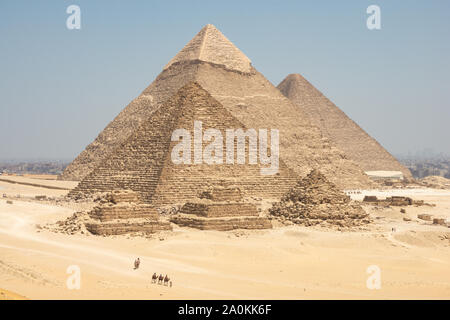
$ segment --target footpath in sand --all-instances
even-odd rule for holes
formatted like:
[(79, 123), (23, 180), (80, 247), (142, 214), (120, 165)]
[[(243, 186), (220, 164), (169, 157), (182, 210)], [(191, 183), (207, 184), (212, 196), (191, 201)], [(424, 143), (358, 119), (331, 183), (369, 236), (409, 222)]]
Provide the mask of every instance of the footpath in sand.
[[(277, 226), (272, 230), (219, 232), (174, 227), (174, 231), (155, 235), (149, 238), (126, 236), (102, 237), (83, 234), (69, 235), (51, 232), (36, 226), (61, 220), (73, 214), (75, 204), (53, 203), (49, 201), (37, 201), (30, 198), (35, 194), (53, 194), (56, 190), (6, 183), (0, 183), (1, 193), (24, 195), (19, 199), (0, 198), (0, 288), (8, 291), (7, 298), (13, 298), (12, 292), (30, 299), (304, 299), (422, 299), (450, 299), (450, 229), (417, 219), (417, 214), (422, 213), (450, 217), (450, 192), (443, 190), (410, 191), (400, 191), (437, 206), (406, 207), (406, 214), (400, 213), (399, 207), (381, 208), (365, 206), (374, 222), (350, 231), (341, 232), (334, 229), (298, 226)], [(368, 289), (366, 283), (369, 276), (367, 267), (377, 265), (381, 271), (381, 290)], [(66, 284), (68, 278), (67, 267), (77, 265), (81, 272), (81, 288), (69, 290)], [(173, 287), (151, 284), (151, 277), (154, 272), (168, 274), (173, 283)], [(133, 262), (139, 256), (141, 261), (140, 269), (133, 271)], [(413, 221), (403, 221), (405, 215)]]

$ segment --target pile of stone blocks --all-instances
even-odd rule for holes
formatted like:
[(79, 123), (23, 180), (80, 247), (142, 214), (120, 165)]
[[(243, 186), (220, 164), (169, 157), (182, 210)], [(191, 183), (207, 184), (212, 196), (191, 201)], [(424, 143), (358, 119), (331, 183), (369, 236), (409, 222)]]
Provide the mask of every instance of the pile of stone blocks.
[(434, 225), (438, 225), (447, 226), (447, 223), (445, 218), (433, 218), (433, 223)]
[(99, 199), (99, 205), (92, 209), (88, 214), (90, 218), (89, 222), (85, 223), (86, 229), (93, 234), (102, 235), (117, 235), (137, 232), (152, 233), (165, 230), (172, 230), (170, 223), (160, 221), (158, 213), (154, 207), (150, 205), (142, 203), (137, 192), (129, 190), (124, 190), (118, 191), (116, 190)]
[(359, 204), (352, 202), (350, 198), (335, 185), (326, 179), (326, 177), (317, 170), (313, 170), (283, 197), (280, 202), (275, 202), (269, 210), (272, 217), (283, 222), (289, 221), (292, 223), (310, 226), (325, 223), (342, 227), (346, 227), (359, 226), (371, 222), (369, 216)]
[(202, 192), (197, 200), (193, 202), (187, 202), (181, 209), (179, 213), (171, 218), (171, 221), (181, 226), (197, 228), (203, 230), (210, 230), (227, 231), (237, 229), (264, 229), (273, 228), (270, 220), (264, 217), (260, 217), (256, 205), (243, 202), (243, 198), (240, 189), (235, 187), (214, 187), (212, 189)]
[(432, 215), (428, 214), (418, 214), (418, 218), (422, 220), (428, 221), (432, 221), (433, 218)]

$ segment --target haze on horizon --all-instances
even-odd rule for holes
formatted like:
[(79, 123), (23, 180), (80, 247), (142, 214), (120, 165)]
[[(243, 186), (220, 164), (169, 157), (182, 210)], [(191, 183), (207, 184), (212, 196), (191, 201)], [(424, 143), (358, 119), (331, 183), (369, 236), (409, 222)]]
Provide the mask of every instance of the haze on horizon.
[[(450, 64), (448, 60), (450, 22), (448, 18), (450, 3), (446, 1), (404, 3), (384, 1), (309, 2), (285, 1), (281, 4), (267, 1), (247, 2), (230, 1), (226, 3), (201, 1), (190, 2), (176, 1), (161, 2), (77, 1), (81, 9), (81, 30), (66, 29), (66, 8), (74, 2), (53, 0), (42, 3), (30, 3), (26, 1), (2, 2), (0, 8), (1, 60), (0, 97), (0, 159), (74, 159), (122, 109), (156, 78), (168, 61), (207, 23), (212, 23), (252, 60), (252, 64), (276, 86), (289, 73), (300, 73), (394, 155), (414, 153), (429, 149), (436, 153), (450, 154), (449, 136)], [(382, 30), (371, 31), (366, 28), (366, 9), (371, 3), (381, 6)]]

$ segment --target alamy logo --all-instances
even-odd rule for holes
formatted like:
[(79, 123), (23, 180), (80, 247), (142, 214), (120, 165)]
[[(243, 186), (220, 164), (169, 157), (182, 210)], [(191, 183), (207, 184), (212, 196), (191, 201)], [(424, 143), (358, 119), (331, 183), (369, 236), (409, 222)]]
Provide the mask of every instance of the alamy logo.
[(81, 287), (81, 271), (79, 266), (75, 265), (71, 265), (67, 267), (66, 273), (70, 275), (67, 279), (66, 281), (66, 285), (69, 290), (75, 290), (73, 289), (79, 290)]
[[(190, 132), (185, 129), (176, 129), (172, 134), (171, 141), (179, 143), (173, 147), (171, 154), (171, 159), (174, 164), (235, 164), (235, 149), (236, 151), (236, 164), (246, 164), (246, 149), (248, 150), (248, 164), (257, 164), (259, 157), (259, 162), (262, 166), (259, 172), (263, 175), (273, 175), (278, 172), (279, 162), (279, 131), (276, 129), (270, 129), (270, 149), (268, 149), (268, 129), (256, 129), (225, 129), (225, 147), (226, 151), (224, 156), (224, 138), (221, 130), (210, 128), (203, 132), (203, 126), (202, 121), (194, 121), (194, 125), (193, 140)], [(193, 141), (193, 160), (192, 157), (192, 139)], [(203, 142), (208, 144), (203, 148)], [(246, 143), (248, 139), (248, 148), (246, 148)]]
[(366, 24), (368, 29), (371, 30), (380, 30), (381, 28), (381, 10), (379, 6), (377, 5), (371, 5), (367, 8), (366, 12), (367, 14), (371, 14), (367, 19)]
[(66, 13), (71, 15), (67, 18), (66, 23), (66, 27), (70, 30), (72, 30), (77, 29), (77, 30), (81, 29), (81, 10), (79, 6), (77, 5), (71, 5), (66, 9)]
[(376, 289), (377, 290), (381, 289), (381, 270), (379, 266), (375, 265), (370, 265), (366, 270), (366, 271), (370, 276), (368, 277), (366, 281), (366, 285), (368, 289), (372, 290)]

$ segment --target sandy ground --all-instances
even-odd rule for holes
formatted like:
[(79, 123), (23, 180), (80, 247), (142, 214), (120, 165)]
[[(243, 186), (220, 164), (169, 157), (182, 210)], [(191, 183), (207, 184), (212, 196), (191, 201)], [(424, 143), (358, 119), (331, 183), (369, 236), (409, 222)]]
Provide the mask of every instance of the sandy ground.
[[(73, 209), (24, 198), (13, 198), (13, 204), (6, 203), (9, 198), (0, 198), (0, 286), (3, 298), (25, 297), (31, 299), (315, 299), (450, 299), (450, 229), (417, 219), (417, 213), (428, 213), (450, 219), (450, 191), (425, 189), (420, 192), (416, 190), (401, 190), (388, 192), (408, 192), (413, 198), (436, 204), (436, 207), (406, 207), (406, 213), (402, 214), (399, 207), (384, 209), (366, 206), (375, 222), (365, 230), (342, 232), (330, 229), (287, 226), (261, 231), (216, 232), (174, 227), (174, 232), (155, 235), (150, 239), (130, 236), (101, 237), (89, 235), (64, 235), (37, 228), (36, 224), (42, 224), (58, 221), (72, 214)], [(30, 196), (44, 194), (51, 196), (61, 196), (63, 191), (0, 182), (0, 194)], [(381, 272), (381, 289), (369, 289), (366, 284), (368, 278), (367, 267), (377, 265)], [(81, 289), (67, 289), (68, 266), (80, 267)], [(168, 274), (173, 282), (172, 288), (150, 283), (153, 272)], [(133, 270), (133, 260), (139, 256), (142, 264), (138, 270)], [(354, 197), (375, 193), (366, 191)], [(412, 221), (402, 221), (405, 216), (410, 217)]]
[[(12, 196), (19, 194), (23, 196), (32, 196), (44, 194), (48, 196), (58, 196), (66, 194), (68, 189), (69, 190), (73, 188), (79, 183), (74, 181), (59, 181), (52, 179), (39, 179), (36, 177), (43, 177), (39, 175), (16, 176), (8, 175), (0, 175), (0, 194), (6, 194)], [(50, 189), (54, 187), (67, 190)], [(42, 188), (37, 186), (42, 186)], [(51, 188), (44, 188), (49, 187)]]

